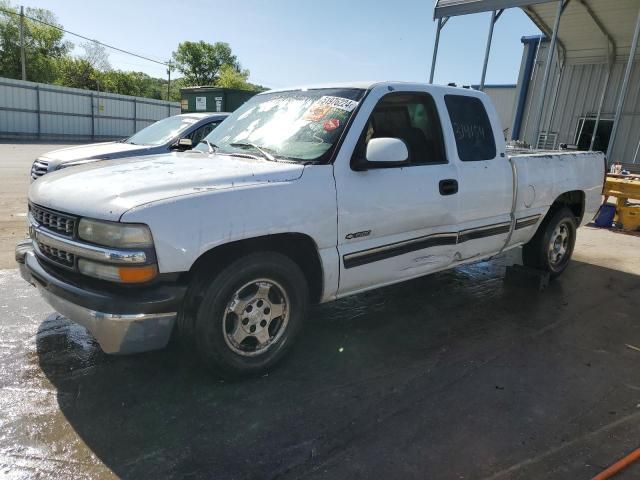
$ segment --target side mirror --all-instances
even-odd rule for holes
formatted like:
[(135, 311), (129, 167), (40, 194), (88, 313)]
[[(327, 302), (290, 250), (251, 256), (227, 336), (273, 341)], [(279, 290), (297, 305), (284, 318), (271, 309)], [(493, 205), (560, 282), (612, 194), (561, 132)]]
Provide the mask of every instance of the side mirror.
[(181, 149), (191, 149), (192, 147), (192, 140), (189, 138), (180, 138), (178, 142), (178, 147)]
[(368, 143), (366, 151), (366, 159), (369, 167), (384, 167), (397, 165), (406, 162), (409, 156), (407, 147), (404, 141), (397, 138), (382, 137), (371, 139)]

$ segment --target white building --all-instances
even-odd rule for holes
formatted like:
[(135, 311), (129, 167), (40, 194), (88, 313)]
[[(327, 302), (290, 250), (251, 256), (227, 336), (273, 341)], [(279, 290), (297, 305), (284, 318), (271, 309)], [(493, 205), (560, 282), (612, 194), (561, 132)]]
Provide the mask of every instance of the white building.
[[(491, 98), (496, 109), (501, 122), (505, 139), (509, 140), (511, 137), (511, 132), (515, 110), (515, 101), (517, 97), (517, 85), (513, 84), (486, 84), (483, 91)], [(474, 89), (480, 87), (474, 85)]]
[(493, 28), (499, 28), (498, 19), (505, 8), (520, 7), (543, 33), (544, 37), (523, 37), (524, 51), (515, 96), (515, 105), (510, 137), (538, 147), (556, 148), (561, 144), (576, 145), (581, 149), (595, 149), (607, 152), (608, 162), (640, 163), (640, 58), (637, 45), (640, 34), (640, 0), (438, 0), (433, 13), (438, 25), (432, 70), (435, 66), (440, 31), (448, 20), (456, 16), (491, 11), (494, 19), (489, 32), (483, 74), (483, 79), (489, 55)]

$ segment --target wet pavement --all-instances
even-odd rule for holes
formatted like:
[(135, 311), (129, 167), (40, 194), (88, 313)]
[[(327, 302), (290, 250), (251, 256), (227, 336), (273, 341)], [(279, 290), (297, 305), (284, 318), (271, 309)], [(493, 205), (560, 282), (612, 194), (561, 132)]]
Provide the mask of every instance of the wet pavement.
[[(640, 238), (582, 230), (575, 260), (565, 274), (543, 292), (504, 285), (504, 265), (515, 258), (477, 264), (312, 308), (312, 314), (289, 358), (267, 376), (228, 383), (201, 369), (193, 358), (174, 346), (164, 351), (125, 357), (105, 356), (84, 329), (55, 314), (13, 270), (0, 270), (0, 478), (137, 478), (294, 479), (298, 478), (587, 479), (640, 444)], [(638, 464), (616, 478), (640, 478)]]

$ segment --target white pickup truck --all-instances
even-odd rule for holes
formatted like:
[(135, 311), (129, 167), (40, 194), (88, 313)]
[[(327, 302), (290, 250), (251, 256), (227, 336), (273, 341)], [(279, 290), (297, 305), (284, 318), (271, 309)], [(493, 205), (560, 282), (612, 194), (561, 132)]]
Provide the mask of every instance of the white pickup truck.
[(49, 174), (32, 183), (29, 193), (30, 241), (17, 245), (15, 254), (24, 278), (37, 287), (55, 310), (88, 329), (107, 353), (128, 353), (164, 347), (174, 330), (191, 343), (206, 364), (230, 374), (257, 373), (271, 366), (285, 354), (302, 325), (309, 303), (328, 301), (491, 257), (503, 251), (522, 246), (524, 263), (559, 276), (568, 265), (576, 237), (576, 228), (592, 219), (600, 204), (605, 162), (601, 152), (540, 152), (510, 155), (506, 149), (499, 120), (486, 94), (468, 89), (396, 82), (388, 82), (301, 88), (261, 93), (244, 104), (192, 151), (92, 164)]

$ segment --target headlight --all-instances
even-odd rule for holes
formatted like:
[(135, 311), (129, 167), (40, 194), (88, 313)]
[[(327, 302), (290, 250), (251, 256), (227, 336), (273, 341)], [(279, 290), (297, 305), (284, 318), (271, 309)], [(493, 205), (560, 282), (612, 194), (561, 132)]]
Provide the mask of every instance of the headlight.
[(156, 265), (134, 266), (123, 266), (109, 265), (82, 259), (78, 259), (78, 270), (83, 274), (104, 280), (122, 283), (143, 283), (152, 280), (157, 274), (157, 269)]
[(80, 238), (89, 242), (110, 247), (128, 248), (145, 247), (149, 247), (153, 246), (153, 239), (149, 227), (142, 224), (126, 224), (115, 222), (97, 221), (84, 218), (80, 220), (78, 227), (78, 234)]

